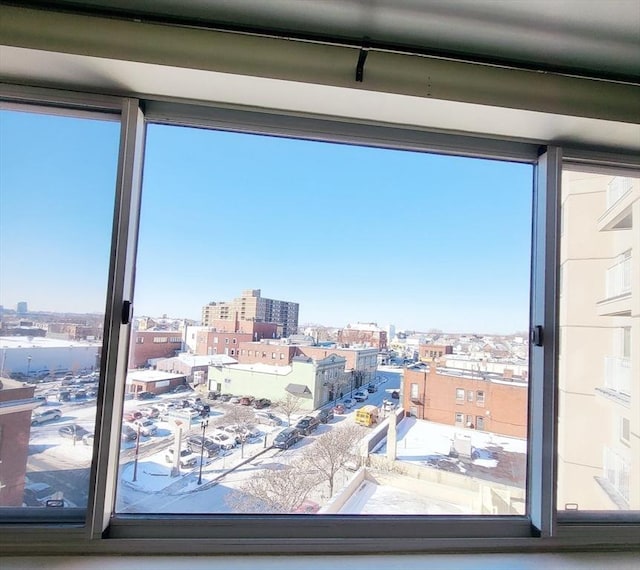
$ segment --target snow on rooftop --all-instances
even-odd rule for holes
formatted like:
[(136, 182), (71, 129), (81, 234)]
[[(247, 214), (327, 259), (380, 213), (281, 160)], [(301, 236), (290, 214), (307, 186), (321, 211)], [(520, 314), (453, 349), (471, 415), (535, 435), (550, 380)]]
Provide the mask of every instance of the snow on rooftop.
[(97, 348), (102, 346), (102, 342), (83, 341), (75, 340), (74, 341), (54, 338), (42, 337), (12, 336), (0, 337), (0, 348), (6, 349), (25, 348), (59, 348), (82, 347), (95, 347)]
[(139, 371), (132, 371), (127, 374), (127, 382), (130, 382), (134, 380), (147, 382), (167, 380), (178, 378), (184, 378), (184, 374), (177, 374), (152, 370), (141, 370)]
[(378, 485), (370, 481), (365, 480), (340, 510), (338, 514), (385, 514), (396, 515), (427, 514), (431, 515), (452, 514), (472, 514), (470, 510), (465, 507), (424, 495), (424, 496), (388, 485)]
[(259, 363), (254, 364), (234, 364), (228, 365), (228, 368), (234, 370), (241, 370), (258, 372), (266, 374), (283, 375), (289, 375), (292, 371), (292, 366), (278, 366)]

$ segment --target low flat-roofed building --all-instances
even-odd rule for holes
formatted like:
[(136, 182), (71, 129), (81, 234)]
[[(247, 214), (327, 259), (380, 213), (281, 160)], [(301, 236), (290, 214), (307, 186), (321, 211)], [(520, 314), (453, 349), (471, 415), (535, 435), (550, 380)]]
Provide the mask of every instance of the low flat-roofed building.
[(153, 394), (159, 394), (168, 392), (180, 385), (186, 384), (186, 378), (184, 374), (177, 374), (162, 372), (155, 370), (143, 370), (139, 371), (132, 371), (127, 374), (126, 384), (128, 393), (136, 394), (140, 392), (149, 392)]

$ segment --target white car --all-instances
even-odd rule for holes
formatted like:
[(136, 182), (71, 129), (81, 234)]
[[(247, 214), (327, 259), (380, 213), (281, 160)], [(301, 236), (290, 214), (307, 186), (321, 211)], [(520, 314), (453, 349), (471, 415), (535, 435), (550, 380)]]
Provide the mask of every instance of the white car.
[(219, 431), (208, 437), (214, 442), (219, 445), (221, 449), (228, 450), (233, 449), (236, 445), (236, 439), (223, 431)]
[(148, 418), (141, 418), (132, 422), (134, 429), (140, 429), (140, 434), (144, 436), (149, 436), (154, 435), (157, 431), (157, 425)]
[(353, 399), (357, 402), (362, 402), (368, 399), (368, 393), (365, 391), (359, 391), (355, 393), (354, 392)]

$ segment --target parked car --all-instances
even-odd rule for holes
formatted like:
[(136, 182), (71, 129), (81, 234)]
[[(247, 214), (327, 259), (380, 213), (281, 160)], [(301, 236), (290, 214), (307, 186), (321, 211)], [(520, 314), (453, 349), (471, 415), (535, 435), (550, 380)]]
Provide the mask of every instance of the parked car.
[(127, 422), (132, 422), (136, 420), (141, 419), (143, 416), (142, 412), (138, 410), (132, 410), (130, 411), (125, 411), (123, 414), (123, 420)]
[(134, 429), (139, 429), (141, 435), (145, 436), (149, 436), (154, 435), (157, 431), (157, 425), (153, 421), (148, 418), (142, 418), (134, 421), (133, 424)]
[(353, 399), (357, 402), (363, 402), (367, 400), (368, 399), (368, 395), (367, 391), (358, 391), (353, 395)]
[[(185, 448), (180, 451), (179, 466), (182, 468), (188, 468), (196, 466), (198, 462), (199, 458), (192, 451), (187, 448)], [(174, 448), (169, 448), (165, 455), (165, 459), (167, 463), (173, 463), (175, 458), (175, 452)]]
[(219, 446), (222, 450), (228, 450), (233, 449), (236, 445), (236, 439), (223, 431), (219, 431), (210, 436), (210, 439)]
[(310, 416), (305, 416), (296, 423), (295, 428), (299, 430), (302, 435), (309, 435), (319, 426), (320, 422), (316, 417)]
[(44, 483), (28, 483), (24, 489), (23, 501), (26, 506), (31, 507), (40, 507), (47, 506), (47, 502), (54, 499), (52, 498), (56, 495), (56, 491), (51, 486)]
[(212, 457), (218, 454), (220, 447), (217, 443), (208, 438), (200, 436), (189, 436), (186, 441), (188, 448), (194, 453), (203, 453), (210, 457)]
[(137, 439), (137, 431), (131, 427), (127, 425), (123, 425), (121, 431), (121, 441), (125, 442), (136, 441)]
[(241, 397), (236, 396), (232, 396), (229, 400), (229, 403), (234, 404), (239, 404), (241, 400)]
[(138, 410), (142, 415), (143, 417), (152, 418), (158, 418), (160, 414), (160, 410), (156, 407), (143, 407), (138, 409)]
[(334, 409), (321, 409), (316, 412), (315, 416), (321, 423), (325, 424), (334, 419)]
[(347, 398), (343, 400), (343, 404), (344, 408), (350, 409), (351, 408), (355, 405), (355, 401), (349, 398)]
[(338, 414), (338, 415), (346, 413), (345, 412), (345, 408), (344, 404), (340, 403), (338, 404), (336, 404), (333, 409), (334, 414)]
[(153, 393), (146, 391), (141, 391), (136, 394), (136, 399), (141, 400), (147, 400), (152, 399), (156, 397)]
[(386, 400), (383, 400), (382, 409), (385, 411), (391, 411), (395, 409), (396, 408), (396, 404), (389, 400), (384, 399)]
[(374, 384), (369, 384), (367, 387), (367, 392), (370, 393), (375, 393), (377, 390), (377, 386)]
[(282, 424), (282, 420), (272, 413), (268, 412), (256, 412), (255, 416), (257, 423), (274, 426), (278, 426)]
[(233, 396), (234, 395), (228, 394), (223, 394), (220, 396), (220, 400), (223, 402), (229, 402)]
[(68, 424), (70, 425), (62, 426), (58, 431), (59, 435), (63, 437), (77, 440), (81, 440), (84, 436), (90, 433), (88, 430), (77, 424)]
[(33, 426), (41, 424), (48, 421), (58, 420), (62, 417), (62, 413), (60, 409), (46, 409), (41, 411), (34, 411), (32, 415), (31, 424)]
[(297, 428), (293, 427), (289, 427), (281, 431), (275, 438), (273, 443), (273, 447), (280, 449), (287, 449), (296, 443), (302, 438), (301, 434)]
[(172, 391), (174, 393), (190, 392), (192, 390), (189, 386), (185, 384), (181, 384), (181, 385), (175, 387)]
[(320, 510), (321, 506), (317, 503), (308, 499), (305, 499), (302, 504), (295, 508), (292, 512), (298, 514), (315, 514)]
[(391, 397), (394, 399), (399, 399), (399, 391), (395, 390), (393, 392), (392, 390)]
[(260, 409), (271, 406), (271, 400), (270, 400), (266, 398), (261, 398), (254, 400), (253, 405), (254, 409)]
[(252, 405), (255, 399), (251, 396), (242, 396), (240, 399), (239, 404), (247, 406)]

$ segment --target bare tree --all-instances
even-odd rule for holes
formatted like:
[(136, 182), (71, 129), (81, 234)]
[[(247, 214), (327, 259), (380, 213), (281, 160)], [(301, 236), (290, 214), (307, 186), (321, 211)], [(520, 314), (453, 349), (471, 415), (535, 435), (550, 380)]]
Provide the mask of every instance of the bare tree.
[(346, 461), (358, 453), (357, 444), (365, 434), (366, 430), (360, 426), (352, 424), (342, 427), (335, 427), (316, 439), (315, 444), (309, 447), (304, 456), (304, 460), (309, 466), (310, 470), (315, 470), (329, 485), (329, 497), (333, 496), (334, 482), (335, 476)]
[(284, 398), (281, 399), (274, 403), (274, 407), (287, 416), (287, 424), (290, 425), (290, 421), (291, 415), (298, 413), (303, 409), (305, 403), (303, 399), (297, 396), (287, 392)]
[(291, 513), (301, 506), (311, 491), (320, 482), (316, 473), (309, 471), (304, 462), (297, 461), (288, 465), (278, 464), (279, 469), (264, 469), (258, 474), (251, 477), (235, 492), (229, 497), (228, 502), (235, 510), (242, 512), (281, 513)]
[(255, 426), (255, 415), (253, 409), (249, 407), (237, 404), (226, 404), (222, 406), (223, 416), (216, 424), (219, 426), (232, 426), (241, 446), (241, 457), (244, 457), (244, 447), (247, 432)]

